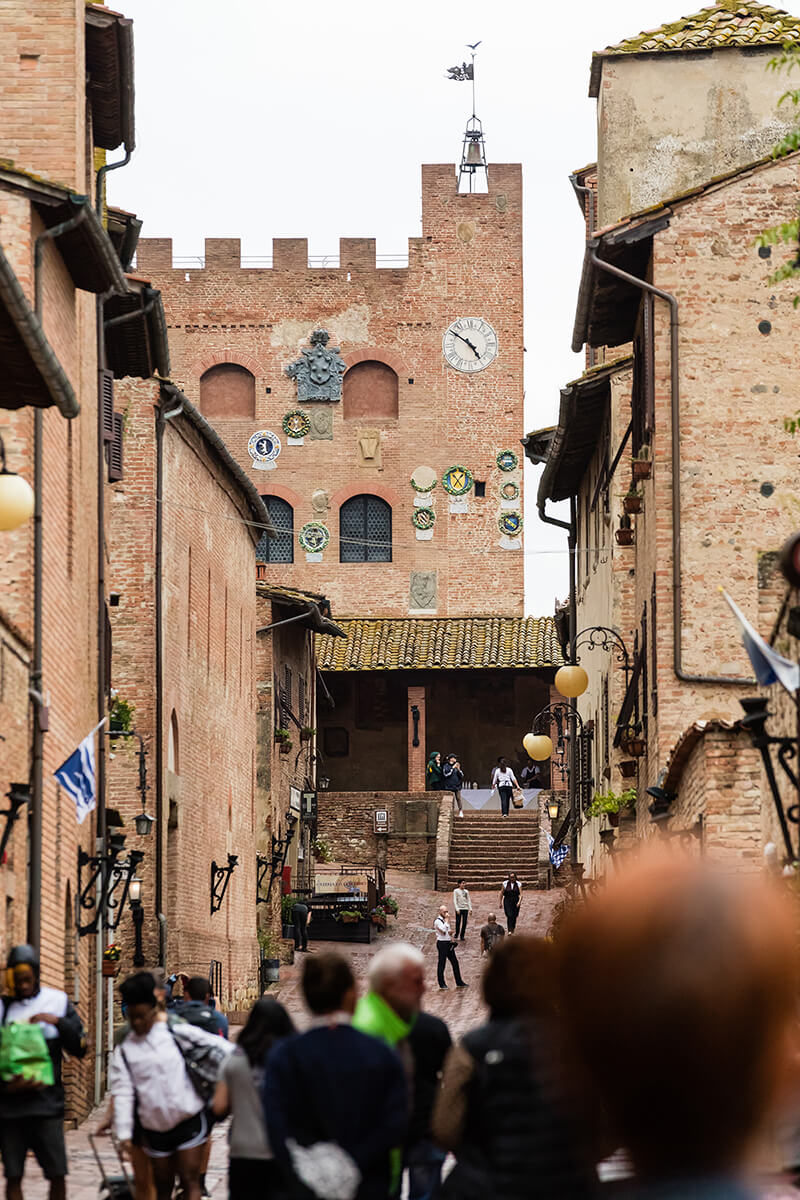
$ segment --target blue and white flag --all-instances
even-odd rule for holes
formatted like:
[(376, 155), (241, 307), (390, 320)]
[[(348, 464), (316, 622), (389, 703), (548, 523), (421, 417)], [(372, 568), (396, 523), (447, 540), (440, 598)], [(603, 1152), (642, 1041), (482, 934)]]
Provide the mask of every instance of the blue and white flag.
[(550, 861), (554, 868), (558, 870), (568, 856), (569, 852), (569, 848), (566, 844), (562, 843), (556, 846), (552, 835), (548, 834), (549, 855)]
[(75, 802), (78, 825), (82, 823), (85, 818), (96, 806), (96, 785), (94, 743), (94, 736), (103, 721), (91, 731), (64, 763), (54, 772), (54, 776)]
[(722, 594), (732, 611), (740, 627), (743, 644), (749, 658), (758, 683), (765, 686), (778, 682), (790, 693), (795, 694), (800, 687), (800, 666), (779, 654), (760, 636), (725, 590), (720, 587)]

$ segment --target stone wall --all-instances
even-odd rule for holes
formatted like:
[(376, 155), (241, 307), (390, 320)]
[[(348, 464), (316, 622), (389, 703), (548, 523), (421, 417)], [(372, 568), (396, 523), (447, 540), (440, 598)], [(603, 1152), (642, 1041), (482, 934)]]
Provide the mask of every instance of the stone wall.
[[(405, 616), (412, 610), (451, 615), (490, 613), (523, 614), (523, 561), (520, 542), (507, 547), (499, 529), (502, 483), (522, 483), (522, 467), (503, 473), (495, 462), (499, 450), (519, 452), (523, 397), (522, 276), (522, 185), (519, 165), (491, 165), (488, 194), (458, 195), (453, 165), (424, 166), (422, 173), (422, 236), (410, 240), (408, 267), (376, 267), (374, 239), (341, 239), (339, 267), (309, 268), (305, 239), (276, 239), (271, 268), (241, 266), (238, 239), (206, 239), (203, 269), (173, 265), (170, 239), (142, 239), (136, 268), (161, 289), (167, 317), (174, 377), (192, 400), (199, 403), (203, 373), (226, 362), (245, 367), (255, 379), (255, 418), (212, 419), (232, 452), (263, 493), (282, 497), (294, 510), (294, 562), (271, 564), (265, 578), (327, 593), (337, 615)], [(348, 367), (379, 361), (397, 375), (398, 413), (392, 417), (381, 393), (370, 416), (361, 397), (357, 416), (347, 417), (341, 403), (298, 405), (296, 382), (284, 373), (316, 328), (326, 328)], [(364, 493), (382, 497), (392, 508), (392, 562), (339, 563), (339, 508), (350, 497)], [(418, 540), (411, 520), (415, 501), (410, 476), (419, 465), (432, 466), (438, 479), (453, 465), (465, 465), (486, 488), (483, 499), (470, 491), (464, 512), (454, 512), (440, 481), (428, 498), (437, 515), (432, 540)], [(487, 369), (465, 375), (446, 365), (441, 344), (448, 325), (459, 316), (482, 316), (495, 326), (499, 355)], [(266, 428), (278, 434), (283, 446), (275, 470), (253, 471), (246, 445), (253, 432)], [(308, 562), (296, 539), (301, 527), (312, 519), (326, 524), (332, 538), (320, 561)], [(289, 444), (281, 426), (285, 415), (300, 407), (314, 422), (302, 444)], [(411, 576), (419, 571), (436, 575), (436, 598), (410, 597)]]
[[(432, 873), (436, 866), (436, 843), (439, 820), (440, 803), (453, 803), (449, 793), (335, 792), (319, 792), (319, 834), (331, 844), (333, 862), (349, 865), (385, 867)], [(389, 808), (389, 835), (376, 834), (374, 830), (374, 812), (382, 808)]]

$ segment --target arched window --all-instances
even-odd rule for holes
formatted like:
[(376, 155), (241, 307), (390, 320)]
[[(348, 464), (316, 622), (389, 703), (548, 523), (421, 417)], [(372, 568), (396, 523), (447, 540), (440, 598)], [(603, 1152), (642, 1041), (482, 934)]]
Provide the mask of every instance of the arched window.
[(257, 561), (269, 563), (292, 563), (294, 559), (294, 516), (292, 506), (286, 501), (276, 496), (261, 496), (268, 510), (271, 521), (277, 531), (277, 537), (269, 538), (266, 531), (258, 542), (256, 553)]
[(376, 361), (363, 361), (352, 366), (345, 374), (343, 384), (343, 419), (398, 419), (398, 378), (394, 370), (386, 364)]
[(245, 368), (233, 363), (224, 363), (211, 368), (204, 373), (200, 380), (200, 407), (204, 416), (209, 420), (242, 419), (253, 419), (255, 415), (255, 377)]
[(177, 715), (174, 708), (171, 715), (168, 737), (167, 769), (175, 775), (180, 775), (179, 764), (179, 731)]
[(382, 499), (373, 495), (358, 495), (346, 501), (340, 508), (340, 562), (392, 562), (392, 511), (390, 505)]

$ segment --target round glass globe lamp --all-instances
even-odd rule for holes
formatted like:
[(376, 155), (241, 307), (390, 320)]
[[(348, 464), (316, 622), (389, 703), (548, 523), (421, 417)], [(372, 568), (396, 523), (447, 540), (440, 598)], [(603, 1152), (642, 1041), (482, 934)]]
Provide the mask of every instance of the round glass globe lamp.
[(551, 757), (553, 750), (553, 742), (549, 736), (541, 734), (535, 734), (531, 732), (525, 735), (523, 739), (523, 745), (530, 758), (535, 761), (544, 761)]
[(555, 673), (555, 685), (560, 694), (569, 698), (575, 698), (583, 694), (587, 689), (589, 680), (587, 673), (580, 665), (564, 665)]
[(11, 531), (21, 526), (30, 518), (34, 510), (34, 493), (27, 481), (17, 474), (4, 470), (0, 470), (0, 530)]

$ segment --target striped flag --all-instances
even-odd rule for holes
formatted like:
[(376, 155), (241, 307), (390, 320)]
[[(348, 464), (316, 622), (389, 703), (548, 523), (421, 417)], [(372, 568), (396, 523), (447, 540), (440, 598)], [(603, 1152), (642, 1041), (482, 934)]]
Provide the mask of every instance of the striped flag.
[(63, 764), (54, 772), (54, 776), (67, 793), (71, 796), (75, 804), (78, 824), (82, 823), (87, 815), (96, 807), (96, 789), (94, 737), (99, 725), (91, 731)]
[(749, 658), (758, 683), (765, 686), (779, 682), (789, 693), (796, 693), (800, 687), (800, 666), (777, 653), (755, 630), (724, 588), (720, 587), (720, 591), (731, 609), (740, 627), (743, 644)]

